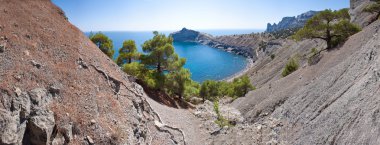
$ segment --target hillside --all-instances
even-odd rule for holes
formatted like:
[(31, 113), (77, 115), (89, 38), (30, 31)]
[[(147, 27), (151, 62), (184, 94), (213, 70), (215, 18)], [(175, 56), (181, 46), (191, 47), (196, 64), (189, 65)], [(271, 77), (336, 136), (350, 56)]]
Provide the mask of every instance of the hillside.
[(129, 79), (130, 77), (121, 71), (118, 66), (98, 49), (81, 31), (67, 21), (63, 11), (56, 7), (48, 0), (0, 0), (0, 144), (130, 144), (184, 144), (183, 132), (176, 128), (164, 124), (159, 116), (145, 99), (145, 93), (139, 85)]
[[(175, 40), (199, 43), (252, 58), (255, 62), (247, 73), (251, 81), (257, 89), (249, 92), (246, 96), (236, 99), (224, 98), (219, 101), (220, 114), (230, 121), (231, 127), (220, 127), (215, 122), (219, 116), (215, 112), (213, 102), (206, 101), (197, 105), (191, 105), (186, 109), (176, 108), (164, 105), (165, 102), (158, 102), (148, 96), (140, 85), (136, 83), (134, 78), (125, 73), (109, 58), (103, 53), (77, 28), (70, 23), (62, 10), (57, 7), (49, 0), (0, 0), (0, 144), (86, 144), (150, 144), (154, 145), (171, 144), (197, 145), (202, 144), (223, 144), (227, 145), (250, 144), (380, 144), (380, 56), (380, 21), (373, 18), (379, 15), (363, 12), (364, 7), (373, 2), (369, 0), (352, 0), (350, 9), (351, 21), (361, 26), (364, 30), (352, 36), (343, 44), (335, 49), (322, 52), (318, 62), (310, 65), (307, 60), (313, 48), (320, 50), (327, 46), (324, 42), (316, 39), (299, 41), (277, 37), (272, 33), (233, 35), (216, 37), (184, 28), (180, 31), (172, 34)], [(281, 71), (292, 56), (298, 58), (300, 65), (299, 69), (286, 77), (282, 77)]]
[[(379, 30), (380, 22), (379, 20), (365, 27), (362, 31), (350, 37), (345, 44), (337, 49), (323, 53), (319, 63), (309, 66), (303, 57), (312, 48), (324, 47), (324, 43), (312, 40), (308, 40), (300, 42), (291, 42), (274, 52), (277, 57), (273, 60), (267, 58), (257, 61), (256, 65), (249, 74), (259, 89), (250, 92), (244, 97), (233, 102), (232, 106), (238, 109), (245, 118), (245, 122), (229, 130), (225, 130), (214, 138), (214, 144), (327, 144), (379, 144), (378, 135), (380, 134), (379, 127), (379, 117), (380, 71), (379, 59), (380, 45)], [(287, 77), (281, 77), (281, 71), (287, 59), (298, 54), (301, 59), (301, 68)], [(357, 5), (362, 5), (366, 1), (356, 1)], [(353, 15), (363, 15), (357, 13)]]

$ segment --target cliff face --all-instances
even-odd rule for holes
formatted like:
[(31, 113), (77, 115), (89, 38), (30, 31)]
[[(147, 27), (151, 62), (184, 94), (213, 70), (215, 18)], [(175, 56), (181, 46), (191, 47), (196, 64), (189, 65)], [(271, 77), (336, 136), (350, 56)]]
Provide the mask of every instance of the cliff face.
[(129, 76), (122, 72), (117, 65), (99, 50), (81, 31), (67, 21), (63, 12), (48, 0), (0, 0), (0, 144), (62, 144), (66, 143), (75, 144), (157, 144), (184, 143), (182, 132), (161, 123), (160, 119), (144, 98), (145, 94), (141, 87), (134, 82), (129, 80)]
[(309, 19), (314, 16), (314, 15), (318, 13), (317, 11), (309, 11), (307, 12), (302, 14), (297, 16), (298, 17), (284, 17), (278, 24), (274, 23), (273, 25), (269, 23), (268, 22), (266, 32), (273, 32), (278, 31), (295, 28), (300, 28), (304, 26), (308, 19)]

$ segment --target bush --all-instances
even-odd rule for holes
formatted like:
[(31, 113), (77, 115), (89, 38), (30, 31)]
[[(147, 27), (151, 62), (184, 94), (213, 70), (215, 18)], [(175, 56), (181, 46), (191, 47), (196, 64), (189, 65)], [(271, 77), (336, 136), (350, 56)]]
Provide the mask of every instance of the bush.
[(270, 56), (272, 60), (275, 58), (275, 54), (271, 54), (271, 56)]
[(299, 67), (298, 61), (294, 58), (291, 58), (286, 65), (282, 73), (282, 76), (285, 77), (298, 69)]
[(125, 64), (124, 63), (122, 70), (123, 68), (123, 71), (130, 75), (134, 76), (138, 78), (142, 78), (143, 73), (142, 71), (144, 68), (145, 67), (141, 64), (137, 62), (131, 62), (133, 63)]
[(192, 81), (190, 77), (191, 75), (189, 70), (184, 68), (182, 68), (178, 71), (173, 71), (166, 75), (165, 88), (166, 86), (167, 93), (171, 95), (175, 95), (179, 96), (180, 100), (184, 96), (186, 89), (190, 82)]
[(310, 56), (308, 58), (308, 63), (309, 65), (313, 65), (319, 62), (320, 58), (320, 56), (317, 48), (312, 48), (310, 54)]
[(244, 95), (250, 91), (255, 89), (255, 87), (251, 84), (248, 76), (244, 75), (243, 77), (237, 78), (232, 82), (225, 82), (223, 81), (219, 82), (211, 80), (206, 80), (206, 81), (202, 83), (199, 95), (205, 100), (209, 100), (214, 101), (218, 99), (218, 97), (222, 97), (227, 96), (231, 97), (235, 99), (239, 97), (243, 97)]
[(207, 80), (203, 82), (201, 86), (200, 93), (199, 95), (202, 96), (203, 100), (209, 100), (213, 101), (218, 99), (217, 98), (220, 94), (220, 88), (219, 90), (220, 84), (218, 82), (211, 80)]
[(215, 123), (219, 125), (219, 127), (224, 128), (222, 127), (227, 126), (229, 127), (233, 125), (231, 124), (230, 123), (230, 122), (221, 115), (219, 109), (219, 105), (218, 101), (214, 101), (214, 110), (217, 116), (217, 120), (215, 120)]
[(380, 13), (380, 0), (373, 0), (377, 3), (374, 3), (370, 5), (367, 6), (364, 10), (365, 12), (374, 13)]
[(185, 100), (189, 100), (191, 97), (198, 96), (198, 95), (200, 91), (200, 86), (201, 88), (200, 84), (194, 81), (192, 81), (187, 85), (185, 86), (185, 90), (184, 94)]

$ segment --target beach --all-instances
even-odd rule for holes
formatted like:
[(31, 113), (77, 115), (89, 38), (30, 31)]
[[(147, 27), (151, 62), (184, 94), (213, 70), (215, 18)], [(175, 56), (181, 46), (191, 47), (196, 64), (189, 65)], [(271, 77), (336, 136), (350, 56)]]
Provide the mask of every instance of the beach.
[(248, 62), (245, 68), (242, 70), (226, 78), (221, 80), (222, 81), (232, 82), (235, 78), (238, 78), (246, 74), (254, 65), (254, 63), (252, 59), (251, 58), (247, 58), (247, 62)]

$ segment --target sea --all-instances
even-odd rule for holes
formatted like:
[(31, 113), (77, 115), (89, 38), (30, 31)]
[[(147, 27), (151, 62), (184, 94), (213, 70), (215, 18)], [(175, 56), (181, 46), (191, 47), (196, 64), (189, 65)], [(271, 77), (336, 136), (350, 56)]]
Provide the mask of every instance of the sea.
[[(214, 48), (208, 46), (195, 43), (185, 42), (174, 42), (175, 52), (181, 57), (186, 59), (186, 63), (184, 67), (190, 70), (192, 79), (200, 83), (206, 80), (222, 80), (231, 76), (243, 70), (247, 66), (248, 62), (246, 58), (242, 56), (230, 53)], [(113, 43), (115, 51), (114, 58), (118, 57), (118, 51), (122, 46), (123, 40), (134, 40), (138, 48), (138, 51), (143, 52), (141, 46), (145, 41), (150, 39), (153, 37), (153, 33), (150, 31), (103, 31), (103, 33), (113, 40)], [(210, 34), (214, 36), (228, 35), (239, 34), (248, 34), (256, 32), (261, 32), (261, 30), (198, 30), (198, 31)], [(175, 31), (158, 31), (161, 33), (168, 35)], [(86, 36), (90, 34), (90, 32), (85, 32)]]

